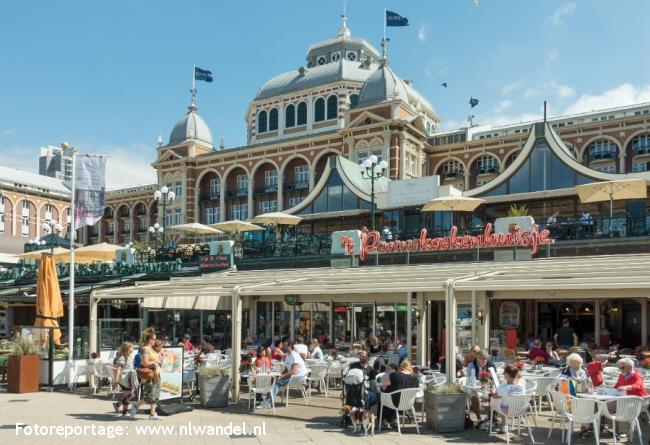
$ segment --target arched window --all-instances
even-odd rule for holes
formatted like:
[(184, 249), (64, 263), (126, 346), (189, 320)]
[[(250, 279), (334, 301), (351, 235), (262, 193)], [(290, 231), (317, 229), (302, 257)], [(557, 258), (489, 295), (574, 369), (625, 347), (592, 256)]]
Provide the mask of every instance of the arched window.
[(325, 119), (325, 100), (322, 98), (318, 98), (315, 103), (314, 108), (314, 121), (317, 122), (324, 121)]
[(269, 113), (269, 131), (273, 131), (278, 129), (278, 112), (277, 108), (273, 108)]
[(261, 111), (258, 116), (258, 133), (262, 133), (267, 131), (267, 112), (265, 111)]
[(487, 156), (482, 156), (477, 159), (476, 165), (476, 169), (477, 175), (488, 174), (493, 174), (498, 172), (499, 164), (498, 159), (492, 156), (486, 155)]
[(599, 139), (599, 140), (592, 142), (589, 147), (589, 161), (604, 159), (615, 159), (616, 157), (617, 146), (613, 141), (606, 139)]
[(357, 94), (351, 94), (350, 97), (350, 107), (351, 109), (356, 108), (357, 105), (359, 100), (359, 95)]
[(298, 104), (297, 111), (297, 125), (306, 125), (307, 123), (307, 106), (306, 102), (301, 102)]
[(328, 120), (332, 119), (336, 119), (337, 115), (338, 103), (338, 99), (336, 95), (332, 95), (328, 97), (327, 102), (327, 118)]
[(285, 127), (287, 128), (294, 127), (295, 125), (295, 105), (291, 104), (286, 107), (285, 112)]

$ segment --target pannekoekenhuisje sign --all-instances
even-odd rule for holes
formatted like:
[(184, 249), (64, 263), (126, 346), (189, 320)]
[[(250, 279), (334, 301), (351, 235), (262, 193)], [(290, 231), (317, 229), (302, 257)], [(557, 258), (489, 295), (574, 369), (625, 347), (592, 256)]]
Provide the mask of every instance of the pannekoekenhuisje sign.
[[(421, 228), (420, 237), (416, 239), (389, 241), (382, 240), (379, 231), (361, 233), (361, 245), (359, 256), (361, 261), (365, 261), (369, 253), (427, 252), (482, 248), (517, 247), (531, 248), (533, 256), (537, 253), (539, 246), (551, 244), (553, 241), (548, 230), (544, 229), (540, 231), (538, 224), (533, 224), (531, 230), (521, 230), (519, 226), (515, 226), (513, 230), (507, 233), (493, 233), (493, 225), (489, 222), (485, 227), (484, 232), (478, 236), (466, 235), (458, 236), (458, 230), (456, 226), (451, 226), (450, 235), (443, 237), (429, 238), (427, 228)], [(348, 255), (355, 254), (355, 244), (352, 236), (341, 236), (341, 245)]]

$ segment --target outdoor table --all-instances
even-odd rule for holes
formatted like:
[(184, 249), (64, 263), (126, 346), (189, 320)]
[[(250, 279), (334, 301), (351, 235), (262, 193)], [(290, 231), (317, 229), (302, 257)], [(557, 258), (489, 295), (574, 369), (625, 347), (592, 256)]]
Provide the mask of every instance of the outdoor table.
[(610, 401), (629, 396), (624, 392), (613, 389), (608, 389), (605, 391), (598, 391), (590, 393), (580, 393), (576, 394), (576, 397), (583, 398), (592, 399), (600, 401)]

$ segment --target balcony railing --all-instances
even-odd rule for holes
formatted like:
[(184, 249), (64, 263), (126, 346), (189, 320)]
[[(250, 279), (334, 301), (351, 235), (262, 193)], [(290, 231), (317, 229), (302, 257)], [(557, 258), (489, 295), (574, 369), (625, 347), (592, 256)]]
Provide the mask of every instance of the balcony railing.
[(211, 193), (207, 194), (202, 194), (200, 197), (200, 202), (212, 202), (219, 201), (220, 199), (220, 193), (215, 194)]
[(277, 184), (273, 184), (275, 185), (266, 185), (262, 187), (256, 188), (254, 191), (255, 195), (272, 194), (278, 193), (277, 192), (278, 188)]
[(235, 189), (237, 190), (232, 190), (228, 191), (226, 196), (227, 198), (231, 198), (246, 197), (248, 194), (248, 189)]
[(443, 173), (443, 177), (446, 179), (459, 179), (464, 177), (464, 172), (462, 171), (448, 171)]
[(599, 160), (606, 160), (615, 159), (616, 157), (616, 151), (612, 150), (607, 150), (609, 151), (605, 151), (593, 152), (589, 153), (589, 159), (590, 161)]
[(562, 220), (555, 224), (540, 224), (540, 227), (548, 229), (551, 233), (552, 237), (558, 240), (590, 239), (610, 237), (610, 231), (612, 237), (623, 237), (646, 236), (650, 234), (650, 216), (620, 216), (611, 218), (603, 218), (581, 219), (577, 218)]
[(636, 143), (632, 150), (633, 154), (633, 156), (637, 156), (641, 155), (650, 154), (650, 144), (646, 145), (636, 145)]
[(283, 185), (284, 190), (305, 190), (309, 188), (309, 182), (307, 181), (296, 181), (292, 182), (288, 182), (284, 183), (284, 187)]
[(498, 167), (494, 166), (487, 166), (485, 167), (481, 167), (477, 168), (477, 175), (481, 175), (494, 174), (498, 173)]

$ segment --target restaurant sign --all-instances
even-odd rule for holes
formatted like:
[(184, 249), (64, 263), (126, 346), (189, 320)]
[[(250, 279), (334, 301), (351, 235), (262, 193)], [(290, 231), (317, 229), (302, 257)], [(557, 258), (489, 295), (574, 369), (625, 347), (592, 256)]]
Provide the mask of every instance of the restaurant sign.
[(227, 270), (231, 268), (232, 259), (232, 255), (204, 255), (199, 257), (199, 270), (203, 272), (211, 272)]
[(449, 236), (441, 237), (428, 237), (428, 229), (422, 228), (420, 232), (420, 237), (416, 239), (389, 241), (383, 240), (378, 231), (361, 233), (361, 245), (358, 252), (353, 237), (344, 235), (340, 237), (341, 246), (348, 255), (358, 254), (361, 261), (365, 261), (369, 253), (432, 252), (479, 248), (524, 247), (530, 247), (533, 255), (537, 253), (539, 246), (551, 244), (554, 240), (550, 238), (550, 233), (547, 229), (540, 230), (538, 225), (534, 224), (530, 230), (521, 230), (519, 226), (515, 226), (507, 233), (493, 233), (493, 224), (487, 223), (482, 234), (478, 235), (458, 235), (458, 228), (452, 225)]

